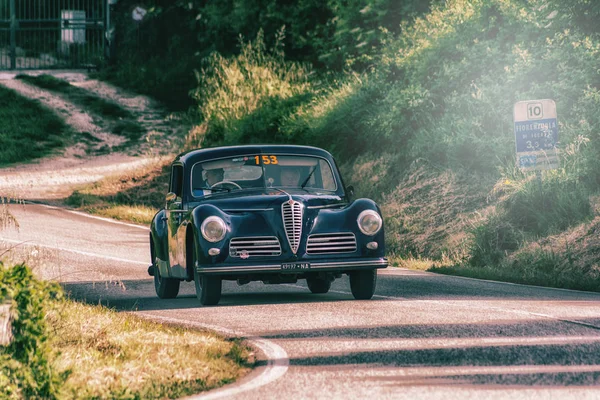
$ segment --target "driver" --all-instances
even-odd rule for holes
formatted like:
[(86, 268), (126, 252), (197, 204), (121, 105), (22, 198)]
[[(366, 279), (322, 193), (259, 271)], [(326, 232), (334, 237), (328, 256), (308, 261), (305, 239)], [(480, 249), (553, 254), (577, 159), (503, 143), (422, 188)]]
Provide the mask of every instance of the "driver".
[(224, 171), (221, 167), (216, 169), (206, 170), (206, 179), (205, 183), (206, 187), (211, 187), (215, 184), (224, 180)]
[(206, 171), (205, 176), (206, 174), (206, 179), (203, 184), (203, 188), (205, 188), (203, 191), (203, 195), (208, 195), (213, 193), (213, 191), (209, 189), (215, 184), (224, 180), (224, 170), (221, 168), (217, 168), (215, 169), (211, 169)]

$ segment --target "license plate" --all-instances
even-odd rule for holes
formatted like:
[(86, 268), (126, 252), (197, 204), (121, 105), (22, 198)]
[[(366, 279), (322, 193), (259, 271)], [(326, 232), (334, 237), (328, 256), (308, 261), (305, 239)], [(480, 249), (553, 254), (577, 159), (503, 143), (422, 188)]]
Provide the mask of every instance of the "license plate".
[(284, 263), (280, 266), (282, 270), (307, 270), (311, 268), (311, 267), (310, 263)]

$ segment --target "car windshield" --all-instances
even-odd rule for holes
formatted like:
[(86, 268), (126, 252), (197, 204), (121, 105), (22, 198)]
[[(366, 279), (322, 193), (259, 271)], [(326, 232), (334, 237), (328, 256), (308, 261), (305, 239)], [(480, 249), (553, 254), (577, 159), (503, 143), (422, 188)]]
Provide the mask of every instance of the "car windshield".
[(337, 190), (337, 186), (329, 161), (318, 157), (292, 155), (263, 154), (259, 155), (251, 155), (213, 160), (195, 164), (192, 169), (191, 179), (192, 193), (196, 198), (217, 193), (248, 189), (262, 189), (275, 188), (285, 190), (296, 190), (332, 192)]

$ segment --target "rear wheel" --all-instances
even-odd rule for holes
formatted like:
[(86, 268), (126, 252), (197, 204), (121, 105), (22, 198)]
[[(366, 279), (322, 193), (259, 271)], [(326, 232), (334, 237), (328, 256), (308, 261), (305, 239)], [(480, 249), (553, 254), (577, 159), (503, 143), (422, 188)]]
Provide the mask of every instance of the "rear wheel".
[(376, 285), (377, 275), (377, 269), (369, 270), (355, 271), (350, 274), (350, 281), (351, 291), (355, 299), (360, 300), (366, 300), (371, 299), (374, 294)]
[(310, 291), (315, 294), (323, 294), (328, 292), (331, 286), (331, 282), (328, 280), (320, 278), (307, 278), (307, 284)]
[(220, 300), (222, 289), (222, 282), (221, 278), (198, 274), (198, 272), (195, 266), (196, 252), (194, 249), (194, 273), (193, 273), (195, 285), (196, 295), (202, 305), (216, 305)]

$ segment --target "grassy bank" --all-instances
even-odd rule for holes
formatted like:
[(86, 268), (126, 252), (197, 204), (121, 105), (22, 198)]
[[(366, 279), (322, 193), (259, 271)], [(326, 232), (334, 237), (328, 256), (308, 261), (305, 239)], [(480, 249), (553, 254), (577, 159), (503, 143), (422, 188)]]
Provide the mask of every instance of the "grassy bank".
[(149, 225), (155, 213), (164, 206), (165, 197), (168, 190), (168, 182), (170, 170), (168, 168), (170, 160), (159, 160), (155, 163), (126, 174), (107, 178), (78, 189), (65, 200), (66, 205), (97, 215), (145, 225)]
[(224, 339), (214, 334), (166, 326), (139, 318), (133, 314), (113, 311), (101, 306), (92, 306), (65, 299), (62, 289), (55, 283), (38, 280), (26, 265), (7, 266), (0, 264), (0, 303), (8, 301), (11, 306), (13, 341), (7, 346), (0, 347), (0, 397), (10, 399), (33, 398), (56, 399), (89, 399), (108, 398), (121, 399), (144, 398), (178, 398), (214, 388), (233, 381), (246, 373), (251, 366), (248, 361), (251, 351), (241, 343)]
[(52, 363), (60, 371), (69, 371), (61, 391), (60, 399), (129, 398), (179, 398), (215, 388), (234, 381), (246, 373), (250, 366), (246, 362), (250, 353), (248, 348), (234, 341), (227, 341), (215, 334), (165, 326), (161, 324), (146, 321), (131, 314), (118, 313), (99, 306), (92, 306), (70, 301), (55, 304), (52, 313), (48, 315), (49, 325), (52, 332), (50, 342), (53, 347), (61, 350)]
[(137, 141), (145, 132), (144, 128), (138, 123), (135, 116), (120, 105), (112, 101), (105, 99), (94, 94), (89, 91), (75, 86), (64, 80), (48, 75), (44, 74), (36, 76), (20, 74), (16, 78), (39, 87), (62, 95), (69, 101), (79, 106), (94, 116), (97, 122), (102, 126), (106, 126), (107, 130), (117, 135), (123, 136), (131, 141)]
[(71, 131), (59, 116), (36, 101), (27, 99), (10, 90), (0, 86), (0, 165), (23, 162), (42, 157), (49, 154), (53, 151), (62, 147), (68, 142), (71, 136)]

